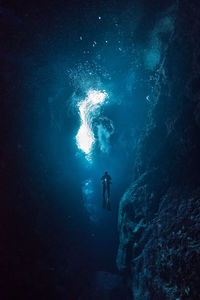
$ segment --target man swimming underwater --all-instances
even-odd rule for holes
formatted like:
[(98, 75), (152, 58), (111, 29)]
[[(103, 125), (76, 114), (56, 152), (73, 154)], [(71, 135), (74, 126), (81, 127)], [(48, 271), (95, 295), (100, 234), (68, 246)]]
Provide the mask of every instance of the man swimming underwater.
[(112, 183), (111, 181), (111, 177), (108, 173), (107, 170), (103, 176), (102, 175), (101, 181), (102, 179), (103, 189), (103, 208), (108, 209), (106, 210), (111, 210), (110, 199), (110, 184)]

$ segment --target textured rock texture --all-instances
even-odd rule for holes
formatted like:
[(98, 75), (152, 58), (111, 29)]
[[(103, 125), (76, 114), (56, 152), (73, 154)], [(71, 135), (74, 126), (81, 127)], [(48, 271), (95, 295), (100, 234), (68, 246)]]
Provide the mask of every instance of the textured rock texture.
[(153, 75), (155, 79), (152, 88), (151, 105), (149, 109), (149, 117), (146, 129), (140, 140), (138, 148), (138, 154), (135, 165), (135, 179), (122, 198), (120, 203), (119, 214), (119, 225), (120, 241), (117, 259), (118, 268), (123, 272), (127, 279), (128, 285), (132, 292), (132, 299), (139, 300), (151, 300), (200, 299), (200, 179), (200, 44), (199, 40), (200, 28), (200, 10), (198, 1), (183, 1), (177, 3), (176, 19), (173, 33), (169, 40), (168, 46), (163, 53), (163, 58), (159, 68)]

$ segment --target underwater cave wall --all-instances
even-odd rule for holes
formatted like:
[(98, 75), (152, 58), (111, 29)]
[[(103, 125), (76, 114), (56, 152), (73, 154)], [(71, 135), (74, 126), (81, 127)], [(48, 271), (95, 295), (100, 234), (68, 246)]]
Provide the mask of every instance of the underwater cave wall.
[(182, 1), (178, 3), (177, 13), (174, 31), (159, 69), (155, 71), (158, 79), (154, 87), (154, 92), (151, 105), (149, 109), (149, 117), (145, 131), (141, 137), (138, 149), (138, 155), (135, 162), (136, 177), (121, 199), (119, 210), (119, 229), (120, 241), (118, 250), (117, 263), (119, 270), (126, 276), (128, 285), (132, 292), (132, 299), (139, 300), (165, 299), (169, 300), (180, 299), (200, 299), (199, 271), (200, 267), (200, 132), (200, 21), (200, 9), (198, 1)]

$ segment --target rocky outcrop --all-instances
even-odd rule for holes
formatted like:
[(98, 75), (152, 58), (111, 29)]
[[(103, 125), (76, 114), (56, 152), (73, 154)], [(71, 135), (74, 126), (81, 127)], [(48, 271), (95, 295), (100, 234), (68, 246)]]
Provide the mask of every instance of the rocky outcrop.
[(138, 155), (135, 165), (135, 180), (122, 197), (119, 210), (119, 226), (120, 240), (117, 259), (118, 268), (124, 273), (135, 300), (176, 299), (200, 299), (199, 273), (200, 265), (200, 161), (200, 50), (199, 38), (200, 26), (199, 20), (200, 12), (198, 1), (183, 1), (178, 4), (177, 14), (174, 32), (159, 68), (154, 74), (158, 80), (154, 82), (154, 91), (152, 98), (146, 130), (140, 140), (138, 148)]

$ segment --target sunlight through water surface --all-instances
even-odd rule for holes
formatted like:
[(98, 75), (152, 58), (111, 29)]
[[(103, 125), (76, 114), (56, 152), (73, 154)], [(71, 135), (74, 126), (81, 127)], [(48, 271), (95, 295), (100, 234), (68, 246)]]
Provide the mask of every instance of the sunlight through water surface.
[(92, 89), (88, 91), (87, 97), (79, 102), (78, 102), (77, 106), (79, 110), (79, 113), (81, 121), (81, 125), (76, 136), (76, 139), (77, 147), (85, 153), (88, 160), (90, 160), (90, 156), (92, 149), (93, 145), (95, 142), (95, 138), (93, 130), (92, 125), (93, 118), (97, 116), (99, 113), (99, 109), (101, 105), (105, 102), (105, 100), (108, 96), (108, 94), (104, 91), (94, 90)]

